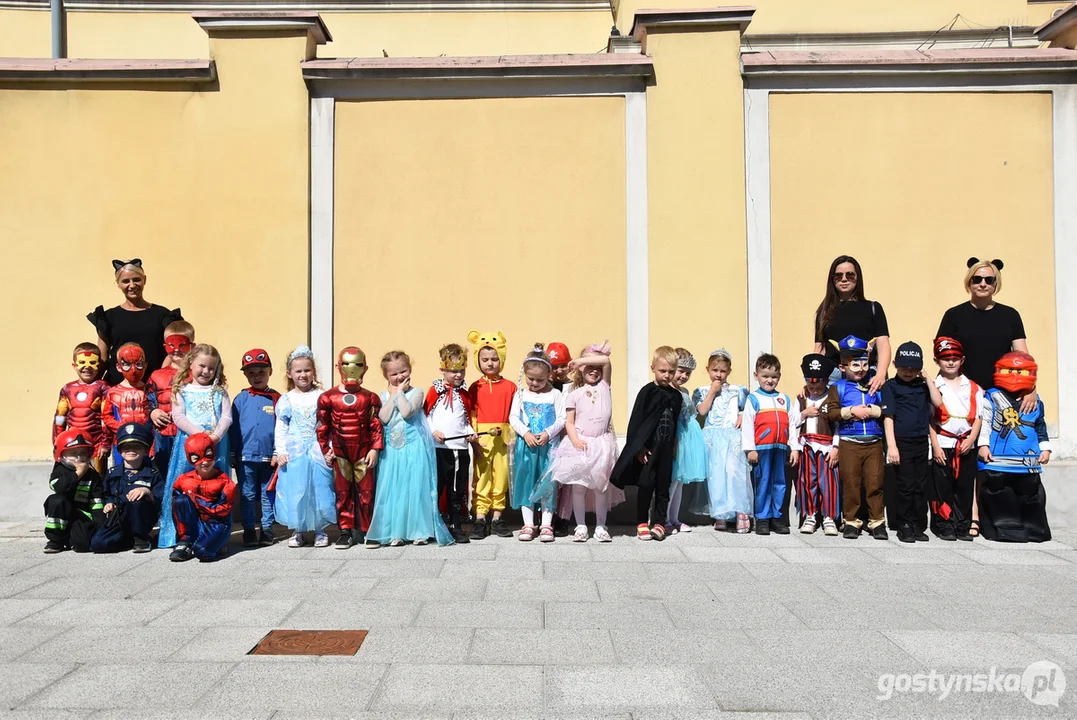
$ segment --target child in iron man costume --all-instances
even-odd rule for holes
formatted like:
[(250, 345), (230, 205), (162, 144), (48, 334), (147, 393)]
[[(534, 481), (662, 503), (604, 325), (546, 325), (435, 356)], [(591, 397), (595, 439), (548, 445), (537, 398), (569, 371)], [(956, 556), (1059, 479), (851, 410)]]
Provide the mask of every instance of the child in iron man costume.
[(81, 343), (74, 349), (72, 366), (75, 370), (78, 379), (64, 385), (60, 391), (52, 433), (53, 444), (61, 433), (67, 430), (77, 430), (93, 443), (92, 465), (99, 474), (103, 476), (110, 447), (109, 433), (103, 422), (102, 411), (104, 399), (110, 388), (105, 382), (97, 379), (101, 366), (100, 352), (94, 343)]
[(236, 485), (232, 478), (215, 466), (216, 449), (213, 441), (207, 433), (199, 433), (189, 436), (184, 444), (184, 449), (194, 470), (180, 475), (174, 483), (172, 509), (177, 535), (177, 545), (168, 557), (172, 562), (182, 562), (195, 557), (204, 562), (215, 560), (223, 553), (231, 533), (231, 517)]
[[(115, 436), (120, 426), (133, 423), (138, 424), (148, 423), (151, 409), (156, 402), (153, 392), (143, 381), (146, 368), (146, 358), (143, 349), (136, 343), (127, 343), (117, 350), (117, 369), (123, 376), (121, 383), (109, 389), (105, 396), (102, 407), (103, 420), (108, 430), (110, 446), (114, 443)], [(123, 461), (117, 450), (113, 448), (114, 465), (120, 465)]]
[(318, 400), (317, 421), (317, 438), (326, 460), (334, 469), (334, 482), (337, 501), (337, 523), (341, 532), (336, 544), (337, 549), (345, 549), (364, 542), (373, 514), (376, 478), (374, 471), (379, 452), (384, 448), (383, 428), (379, 417), (381, 402), (377, 394), (360, 387), (368, 366), (364, 352), (354, 345), (340, 350), (337, 363), (341, 384), (323, 393)]

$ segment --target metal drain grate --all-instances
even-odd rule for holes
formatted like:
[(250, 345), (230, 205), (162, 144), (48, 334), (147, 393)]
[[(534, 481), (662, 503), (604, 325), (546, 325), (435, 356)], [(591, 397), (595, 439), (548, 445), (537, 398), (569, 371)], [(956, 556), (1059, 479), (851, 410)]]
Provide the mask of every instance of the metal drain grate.
[(272, 630), (247, 654), (256, 655), (355, 655), (368, 634), (367, 630)]

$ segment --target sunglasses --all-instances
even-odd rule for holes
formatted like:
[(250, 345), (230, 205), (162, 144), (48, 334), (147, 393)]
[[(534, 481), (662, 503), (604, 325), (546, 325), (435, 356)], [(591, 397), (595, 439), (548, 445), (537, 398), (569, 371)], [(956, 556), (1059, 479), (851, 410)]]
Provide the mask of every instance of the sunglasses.
[(971, 279), (970, 285), (985, 284), (989, 286), (993, 286), (996, 281), (996, 276), (984, 276), (974, 275)]
[(857, 273), (853, 271), (849, 272), (835, 272), (832, 277), (834, 282), (838, 282), (844, 279), (850, 281), (857, 281)]

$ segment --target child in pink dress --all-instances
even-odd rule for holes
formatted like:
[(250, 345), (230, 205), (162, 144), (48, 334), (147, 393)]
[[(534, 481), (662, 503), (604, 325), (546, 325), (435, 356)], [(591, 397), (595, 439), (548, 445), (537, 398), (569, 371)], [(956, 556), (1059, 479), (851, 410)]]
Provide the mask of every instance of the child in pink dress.
[(575, 371), (572, 388), (566, 399), (566, 434), (557, 449), (550, 471), (554, 480), (561, 486), (571, 486), (572, 508), (577, 524), (573, 537), (574, 542), (585, 542), (588, 538), (585, 515), (590, 503), (597, 519), (594, 536), (600, 543), (613, 540), (606, 527), (607, 510), (625, 499), (623, 492), (608, 482), (618, 455), (617, 441), (610, 422), (612, 413), (610, 349), (608, 343), (589, 346), (569, 366)]

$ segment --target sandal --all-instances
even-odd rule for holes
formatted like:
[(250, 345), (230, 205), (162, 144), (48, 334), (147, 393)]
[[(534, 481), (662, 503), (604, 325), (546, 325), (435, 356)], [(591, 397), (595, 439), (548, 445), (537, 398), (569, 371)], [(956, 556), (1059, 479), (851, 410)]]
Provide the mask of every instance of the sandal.
[(540, 527), (539, 538), (539, 542), (545, 543), (554, 542), (555, 538), (553, 527), (549, 525), (544, 525)]
[(664, 526), (660, 524), (655, 524), (651, 530), (651, 536), (653, 540), (660, 541), (664, 540), (666, 536), (666, 532)]
[(749, 515), (744, 514), (737, 514), (736, 531), (739, 534), (745, 534), (749, 532), (751, 524)]
[(588, 541), (588, 531), (586, 525), (578, 525), (575, 529), (573, 536), (573, 542), (578, 542), (580, 543)]
[(520, 531), (518, 535), (518, 540), (526, 542), (533, 540), (536, 533), (536, 527), (532, 525), (525, 525)]
[(971, 520), (969, 530), (968, 528), (967, 535), (970, 537), (975, 538), (980, 536), (980, 524), (978, 520)]
[(637, 526), (637, 538), (644, 541), (649, 541), (652, 539), (652, 535), (647, 523), (642, 523)]
[(713, 530), (720, 532), (726, 532), (728, 528), (727, 527), (727, 522), (723, 519), (716, 519), (713, 524)]

